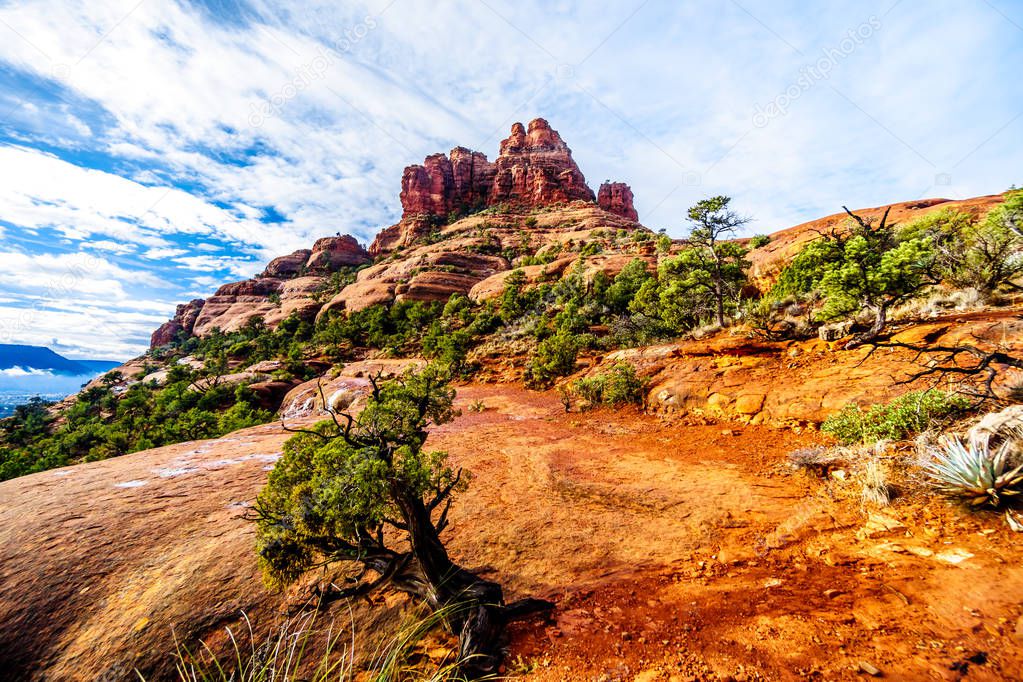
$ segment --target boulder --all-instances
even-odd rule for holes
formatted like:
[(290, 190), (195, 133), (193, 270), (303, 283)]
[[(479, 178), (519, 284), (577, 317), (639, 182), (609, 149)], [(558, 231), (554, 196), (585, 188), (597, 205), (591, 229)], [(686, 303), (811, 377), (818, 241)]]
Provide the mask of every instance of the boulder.
[(297, 276), (302, 273), (306, 266), (312, 251), (308, 249), (297, 250), (290, 254), (273, 259), (266, 267), (261, 276), (265, 277), (285, 279)]
[(315, 242), (306, 265), (307, 270), (318, 272), (333, 272), (343, 267), (351, 267), (365, 264), (371, 260), (371, 256), (358, 242), (355, 238), (349, 235), (321, 238)]
[(151, 349), (171, 343), (181, 331), (191, 336), (198, 317), (205, 303), (205, 299), (194, 299), (188, 303), (177, 306), (174, 317), (159, 327), (151, 336)]

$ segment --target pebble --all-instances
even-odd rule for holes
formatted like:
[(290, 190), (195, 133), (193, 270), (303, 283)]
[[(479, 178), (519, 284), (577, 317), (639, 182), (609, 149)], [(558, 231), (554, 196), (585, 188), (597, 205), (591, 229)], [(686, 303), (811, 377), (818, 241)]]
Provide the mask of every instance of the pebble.
[(875, 677), (880, 677), (882, 673), (881, 674), (881, 670), (876, 667), (868, 662), (860, 661), (858, 664), (858, 670), (868, 675)]

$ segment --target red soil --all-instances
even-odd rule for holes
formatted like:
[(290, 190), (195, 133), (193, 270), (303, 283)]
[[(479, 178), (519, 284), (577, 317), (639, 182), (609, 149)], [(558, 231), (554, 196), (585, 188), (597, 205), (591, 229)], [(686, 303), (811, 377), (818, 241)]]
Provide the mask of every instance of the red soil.
[[(527, 679), (716, 680), (855, 679), (862, 661), (891, 679), (1014, 679), (1023, 673), (1022, 552), (998, 516), (965, 512), (937, 498), (900, 497), (874, 521), (858, 506), (856, 481), (824, 483), (786, 470), (785, 453), (818, 440), (814, 433), (747, 426), (666, 421), (631, 410), (565, 414), (557, 397), (506, 386), (465, 386), (458, 391), (462, 417), (436, 431), (430, 441), (476, 474), (469, 490), (455, 503), (448, 540), (455, 559), (505, 584), (509, 598), (531, 595), (555, 599), (554, 621), (513, 625), (509, 671), (532, 667)], [(252, 546), (252, 525), (240, 516), (265, 480), (265, 468), (286, 437), (277, 426), (263, 426), (207, 443), (183, 444), (0, 483), (0, 654), (12, 679), (130, 679), (136, 665), (155, 679), (169, 676), (174, 627), (182, 638), (214, 636), (244, 608), (260, 630), (277, 621), (286, 597), (268, 594), (260, 583)], [(395, 609), (379, 604), (355, 607), (360, 628), (391, 629)], [(333, 615), (347, 621), (347, 606), (337, 605)], [(484, 412), (467, 409), (481, 400)]]

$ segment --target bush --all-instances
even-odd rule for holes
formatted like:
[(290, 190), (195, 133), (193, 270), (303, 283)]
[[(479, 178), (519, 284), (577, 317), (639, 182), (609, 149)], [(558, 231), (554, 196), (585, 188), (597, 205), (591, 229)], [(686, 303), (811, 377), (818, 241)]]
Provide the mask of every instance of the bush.
[(766, 235), (756, 235), (750, 239), (749, 246), (752, 249), (756, 249), (761, 248), (765, 246), (771, 242), (771, 238)]
[(908, 393), (885, 405), (874, 405), (865, 411), (855, 404), (849, 404), (822, 424), (821, 430), (845, 444), (874, 442), (880, 440), (902, 440), (963, 414), (969, 409), (970, 403), (965, 397), (936, 390), (926, 390)]
[(584, 401), (583, 409), (587, 409), (599, 405), (618, 407), (628, 404), (643, 404), (646, 385), (646, 381), (637, 376), (634, 366), (624, 362), (618, 362), (609, 371), (599, 373), (595, 376), (581, 378), (572, 383), (571, 391)]
[(524, 379), (527, 387), (538, 389), (549, 388), (557, 377), (571, 374), (574, 370), (581, 344), (578, 335), (563, 331), (559, 331), (538, 344), (536, 353), (526, 368)]

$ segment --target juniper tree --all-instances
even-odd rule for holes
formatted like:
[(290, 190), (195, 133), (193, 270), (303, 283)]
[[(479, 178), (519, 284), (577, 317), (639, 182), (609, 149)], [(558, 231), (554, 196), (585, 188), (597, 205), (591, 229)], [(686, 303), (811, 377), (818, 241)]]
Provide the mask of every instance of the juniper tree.
[(929, 239), (918, 237), (900, 240), (892, 224), (888, 223), (889, 208), (878, 223), (865, 219), (843, 207), (852, 220), (852, 229), (846, 233), (834, 232), (808, 244), (781, 275), (772, 296), (779, 297), (788, 294), (818, 292), (824, 297), (824, 304), (817, 318), (823, 321), (848, 318), (863, 314), (869, 316), (870, 322), (868, 329), (855, 335), (845, 346), (851, 348), (877, 338), (887, 326), (889, 312), (897, 305), (915, 296), (924, 288), (940, 281), (935, 269), (935, 253)]
[(301, 429), (286, 445), (255, 505), (259, 558), (268, 585), (287, 586), (313, 568), (335, 563), (348, 572), (347, 583), (322, 595), (326, 600), (359, 596), (386, 584), (425, 601), (460, 639), (460, 665), (467, 676), (494, 672), (500, 661), (500, 643), (508, 620), (552, 606), (546, 602), (530, 599), (506, 605), (500, 584), (480, 578), (451, 560), (440, 536), (448, 525), (448, 514), (454, 495), (465, 488), (467, 475), (449, 465), (447, 454), (424, 449), (430, 427), (454, 419), (453, 396), (445, 371), (433, 366), (388, 382), (373, 377), (367, 405), (359, 415), (340, 412), (309, 429)]
[(719, 325), (724, 325), (727, 308), (737, 297), (746, 280), (746, 271), (750, 263), (745, 260), (746, 250), (742, 245), (728, 239), (735, 236), (736, 230), (750, 220), (728, 208), (731, 200), (728, 196), (715, 196), (700, 201), (688, 210), (688, 218), (692, 226), (686, 245), (677, 255), (660, 262), (657, 281), (649, 280), (643, 283), (630, 307), (633, 311), (660, 318), (672, 331), (680, 331), (695, 326), (705, 315), (712, 315)]

